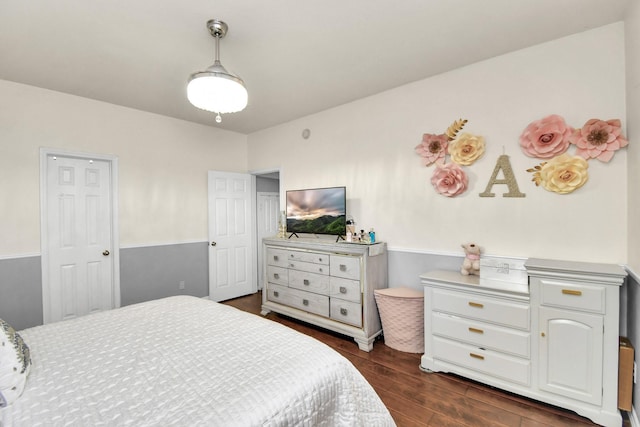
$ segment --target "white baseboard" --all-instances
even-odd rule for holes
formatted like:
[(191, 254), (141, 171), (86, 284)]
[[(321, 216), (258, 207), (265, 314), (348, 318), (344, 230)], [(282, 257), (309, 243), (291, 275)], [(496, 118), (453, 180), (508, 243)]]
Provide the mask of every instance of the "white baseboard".
[(634, 407), (632, 407), (632, 410), (630, 414), (630, 418), (631, 426), (634, 427), (640, 427), (640, 423), (638, 419), (638, 415)]

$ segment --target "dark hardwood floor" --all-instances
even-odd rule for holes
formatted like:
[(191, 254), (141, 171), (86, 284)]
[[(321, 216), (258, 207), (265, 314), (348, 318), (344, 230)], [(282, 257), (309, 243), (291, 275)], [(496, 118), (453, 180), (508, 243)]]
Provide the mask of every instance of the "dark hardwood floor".
[[(596, 426), (592, 422), (574, 413), (502, 391), (450, 374), (422, 372), (419, 368), (421, 354), (412, 354), (398, 351), (385, 346), (382, 340), (376, 341), (372, 352), (361, 351), (352, 339), (271, 312), (267, 318), (288, 326), (300, 332), (311, 336), (327, 344), (352, 362), (374, 388), (391, 413), (398, 426), (435, 426), (439, 427), (462, 426), (487, 426), (530, 427)], [(259, 316), (261, 304), (261, 292), (225, 302), (226, 304)]]

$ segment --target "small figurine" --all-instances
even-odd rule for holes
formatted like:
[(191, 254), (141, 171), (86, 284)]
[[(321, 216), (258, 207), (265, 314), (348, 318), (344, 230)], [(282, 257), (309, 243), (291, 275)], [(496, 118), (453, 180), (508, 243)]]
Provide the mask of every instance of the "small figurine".
[(461, 270), (461, 275), (479, 275), (480, 267), (480, 247), (474, 243), (469, 243), (461, 245), (465, 252), (465, 258), (462, 265)]

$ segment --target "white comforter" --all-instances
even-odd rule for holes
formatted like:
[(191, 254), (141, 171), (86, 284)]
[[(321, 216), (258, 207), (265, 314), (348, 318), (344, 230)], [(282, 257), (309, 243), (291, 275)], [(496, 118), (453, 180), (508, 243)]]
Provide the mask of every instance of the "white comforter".
[(389, 413), (372, 388), (350, 362), (324, 344), (281, 325), (221, 304), (193, 297), (180, 296), (138, 304), (75, 319), (23, 330), (21, 334), (31, 350), (33, 364), (23, 395), (12, 405), (0, 410), (0, 419), (3, 426), (226, 426), (385, 426), (394, 425)]

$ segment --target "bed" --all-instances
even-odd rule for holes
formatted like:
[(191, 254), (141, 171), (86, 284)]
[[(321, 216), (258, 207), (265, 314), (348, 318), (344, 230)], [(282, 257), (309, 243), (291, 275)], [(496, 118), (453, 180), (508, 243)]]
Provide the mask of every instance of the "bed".
[(390, 414), (370, 385), (349, 361), (321, 342), (279, 324), (225, 305), (190, 296), (177, 296), (133, 305), (69, 320), (22, 330), (18, 333), (29, 348), (32, 362), (22, 394), (0, 411), (0, 426), (227, 426), (394, 426)]

